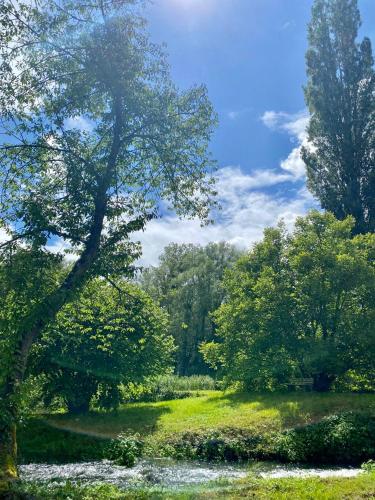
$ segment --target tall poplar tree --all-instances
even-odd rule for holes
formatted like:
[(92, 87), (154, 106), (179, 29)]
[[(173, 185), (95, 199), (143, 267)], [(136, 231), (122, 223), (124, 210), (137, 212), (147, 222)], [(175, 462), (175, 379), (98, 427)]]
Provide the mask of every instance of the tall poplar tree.
[(310, 145), (303, 149), (303, 158), (307, 166), (308, 184), (312, 192), (320, 201), (323, 208), (333, 212), (340, 220), (351, 214), (356, 220), (354, 232), (358, 233), (374, 231), (375, 227), (375, 78), (371, 42), (367, 37), (360, 43), (356, 42), (361, 21), (356, 0), (315, 0), (312, 11), (312, 18), (308, 32), (309, 49), (306, 56), (308, 81), (305, 91), (305, 97), (311, 116), (308, 132)]

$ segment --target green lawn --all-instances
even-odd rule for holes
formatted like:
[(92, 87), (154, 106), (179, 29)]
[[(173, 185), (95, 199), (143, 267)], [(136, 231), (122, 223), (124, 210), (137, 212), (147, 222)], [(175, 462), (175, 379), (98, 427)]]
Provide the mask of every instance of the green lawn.
[(346, 394), (328, 393), (324, 394), (308, 393), (294, 393), (270, 395), (227, 393), (216, 391), (205, 391), (198, 397), (163, 402), (128, 404), (116, 412), (100, 412), (79, 416), (71, 416), (64, 414), (48, 417), (48, 423), (56, 427), (90, 435), (104, 437), (114, 437), (123, 431), (139, 432), (144, 436), (152, 436), (156, 438), (181, 432), (226, 427), (242, 428), (260, 433), (280, 430), (320, 420), (324, 416), (351, 410), (360, 411), (371, 410), (375, 411), (375, 395), (365, 394)]
[(126, 492), (110, 485), (86, 486), (81, 487), (71, 484), (55, 488), (34, 483), (20, 485), (20, 490), (42, 500), (139, 500), (143, 499), (166, 500), (170, 499), (183, 500), (197, 500), (221, 498), (230, 499), (251, 498), (269, 500), (288, 500), (293, 498), (300, 500), (343, 500), (370, 499), (375, 498), (375, 474), (364, 474), (356, 478), (324, 479), (315, 478), (299, 479), (278, 479), (268, 480), (249, 478), (239, 482), (211, 484), (182, 491), (161, 490), (157, 488), (152, 488), (147, 490)]

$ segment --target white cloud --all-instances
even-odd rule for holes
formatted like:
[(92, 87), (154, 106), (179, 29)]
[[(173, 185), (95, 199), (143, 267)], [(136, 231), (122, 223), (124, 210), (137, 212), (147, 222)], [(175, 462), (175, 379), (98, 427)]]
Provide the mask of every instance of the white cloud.
[(305, 214), (309, 208), (313, 205), (313, 201), (305, 188), (299, 190), (293, 199), (288, 199), (280, 195), (271, 195), (254, 189), (270, 186), (294, 178), (286, 174), (279, 174), (269, 171), (260, 171), (250, 174), (246, 174), (238, 167), (225, 167), (218, 172), (217, 192), (222, 209), (214, 215), (215, 224), (201, 228), (199, 220), (181, 220), (173, 215), (151, 221), (143, 233), (140, 233), (135, 237), (141, 241), (143, 249), (143, 256), (140, 262), (144, 266), (157, 264), (158, 258), (165, 246), (172, 242), (200, 244), (205, 245), (211, 242), (227, 241), (241, 248), (247, 248), (262, 237), (264, 228), (275, 225), (282, 218), (290, 229), (293, 225), (297, 216)]
[[(279, 163), (280, 170), (256, 170), (247, 175), (238, 167), (226, 167), (219, 170), (217, 180), (218, 199), (223, 209), (213, 215), (216, 224), (201, 228), (199, 220), (181, 220), (172, 214), (150, 222), (145, 231), (137, 236), (141, 242), (143, 250), (142, 265), (155, 265), (165, 246), (172, 242), (180, 243), (206, 244), (225, 240), (241, 248), (246, 248), (261, 238), (265, 227), (276, 225), (278, 220), (283, 219), (290, 230), (297, 217), (306, 213), (315, 203), (305, 186), (296, 192), (290, 191), (288, 197), (266, 193), (263, 189), (287, 182), (296, 183), (305, 178), (305, 166), (300, 155), (302, 146), (309, 146), (306, 131), (309, 119), (308, 113), (304, 111), (294, 114), (284, 112), (266, 111), (260, 119), (271, 130), (287, 133), (296, 144), (288, 156)], [(234, 120), (239, 117), (240, 111), (230, 111), (228, 117)]]
[(288, 156), (287, 158), (281, 161), (280, 166), (282, 169), (290, 173), (295, 179), (301, 179), (305, 176), (306, 172), (306, 168), (305, 164), (302, 159), (301, 155), (301, 151), (302, 143), (301, 146), (294, 148)]
[(308, 141), (306, 130), (309, 122), (309, 116), (306, 110), (295, 114), (291, 114), (283, 112), (267, 111), (262, 115), (261, 120), (266, 126), (272, 130), (285, 132), (289, 134), (293, 140), (297, 142), (297, 146), (292, 150), (288, 157), (280, 162), (280, 166), (284, 171), (288, 172), (297, 179), (302, 179), (305, 175), (305, 165), (301, 157), (301, 147), (310, 147)]
[(93, 123), (89, 121), (89, 120), (82, 116), (78, 116), (74, 117), (71, 117), (65, 120), (65, 127), (69, 129), (77, 129), (84, 132), (85, 131), (89, 132), (93, 130)]

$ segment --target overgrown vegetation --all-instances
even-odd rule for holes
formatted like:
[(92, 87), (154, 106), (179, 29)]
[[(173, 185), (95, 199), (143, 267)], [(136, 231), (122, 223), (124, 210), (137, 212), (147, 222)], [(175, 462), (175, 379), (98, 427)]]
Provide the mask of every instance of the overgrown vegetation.
[(171, 368), (174, 348), (172, 336), (168, 335), (168, 319), (165, 313), (143, 292), (135, 285), (120, 281), (114, 286), (102, 280), (92, 280), (72, 303), (64, 307), (57, 317), (56, 322), (44, 332), (42, 339), (34, 349), (30, 371), (35, 375), (43, 374), (43, 399), (47, 407), (57, 396), (62, 399), (70, 413), (83, 413), (88, 411), (91, 404), (98, 408), (109, 409), (116, 409), (121, 401), (120, 384), (140, 383), (146, 378), (164, 373)]
[(183, 399), (193, 396), (194, 392), (205, 390), (214, 390), (216, 386), (215, 382), (210, 376), (198, 375), (187, 377), (179, 377), (175, 375), (164, 375), (146, 380), (143, 384), (137, 384), (131, 383), (126, 385), (121, 388), (122, 397), (122, 401), (127, 403), (134, 402), (147, 402), (166, 401), (176, 399)]

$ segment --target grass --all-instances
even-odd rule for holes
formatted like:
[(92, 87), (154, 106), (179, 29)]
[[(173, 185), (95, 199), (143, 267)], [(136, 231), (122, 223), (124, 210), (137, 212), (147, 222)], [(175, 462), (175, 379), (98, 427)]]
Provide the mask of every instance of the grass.
[[(22, 462), (63, 462), (102, 459), (109, 439), (116, 437), (122, 432), (139, 433), (145, 441), (145, 453), (150, 456), (169, 455), (177, 457), (181, 445), (187, 445), (183, 434), (198, 432), (204, 437), (221, 430), (238, 432), (265, 437), (265, 443), (253, 457), (260, 458), (274, 455), (274, 449), (267, 446), (269, 434), (320, 421), (323, 417), (351, 410), (359, 412), (365, 411), (375, 413), (375, 395), (365, 394), (347, 394), (329, 393), (325, 394), (307, 393), (270, 394), (264, 395), (251, 394), (225, 393), (217, 391), (201, 391), (199, 397), (151, 403), (134, 403), (125, 405), (115, 412), (95, 412), (78, 416), (63, 414), (48, 415), (43, 419), (31, 419), (19, 432), (19, 454)], [(179, 444), (180, 436), (183, 441)]]
[(116, 412), (97, 412), (79, 416), (73, 416), (62, 414), (48, 417), (47, 421), (52, 426), (92, 436), (112, 438), (124, 431), (140, 432), (143, 436), (158, 439), (188, 430), (193, 431), (217, 428), (233, 427), (261, 433), (276, 431), (318, 421), (325, 416), (346, 411), (375, 411), (375, 394), (350, 394), (328, 393), (324, 394), (308, 393), (295, 393), (268, 395), (225, 393), (217, 391), (202, 391), (199, 397), (153, 403), (137, 403), (124, 405)]
[(300, 500), (349, 500), (375, 498), (375, 474), (363, 474), (355, 478), (338, 478), (324, 479), (314, 478), (298, 479), (292, 478), (267, 480), (250, 477), (244, 480), (232, 483), (228, 482), (214, 483), (199, 487), (191, 488), (187, 490), (177, 491), (154, 488), (142, 490), (123, 491), (111, 485), (81, 486), (69, 483), (58, 487), (46, 484), (42, 485), (34, 483), (21, 484), (18, 490), (42, 500), (100, 500), (111, 499), (115, 500), (140, 499), (173, 499), (186, 500), (219, 498), (232, 499), (249, 498), (278, 500), (294, 498)]

